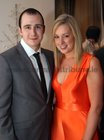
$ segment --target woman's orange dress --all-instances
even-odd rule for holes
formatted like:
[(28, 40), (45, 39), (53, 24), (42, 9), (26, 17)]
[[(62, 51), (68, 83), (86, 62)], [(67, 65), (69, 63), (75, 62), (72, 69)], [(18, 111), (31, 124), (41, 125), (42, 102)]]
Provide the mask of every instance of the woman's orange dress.
[[(90, 63), (92, 56), (88, 54), (84, 54), (83, 58), (82, 59), (81, 65), (79, 69), (74, 66), (70, 72), (67, 78), (64, 82), (63, 84), (59, 84), (59, 83), (57, 80), (57, 71), (55, 74), (53, 80), (53, 86), (56, 96), (56, 102), (53, 119), (53, 123), (51, 136), (51, 140), (82, 140), (84, 132), (86, 125), (87, 117), (90, 106), (90, 103), (88, 95), (88, 90), (86, 80), (86, 78)], [(96, 133), (93, 140), (98, 140), (98, 138), (97, 131)]]

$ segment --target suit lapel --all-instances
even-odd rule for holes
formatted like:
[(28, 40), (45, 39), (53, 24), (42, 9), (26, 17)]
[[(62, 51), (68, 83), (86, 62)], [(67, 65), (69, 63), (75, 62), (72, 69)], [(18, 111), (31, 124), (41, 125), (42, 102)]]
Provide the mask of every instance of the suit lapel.
[(42, 53), (44, 53), (44, 55), (45, 55), (48, 67), (50, 76), (52, 79), (52, 75), (51, 64), (49, 60), (50, 57), (48, 52), (47, 52), (43, 49), (42, 48)]
[(52, 71), (51, 62), (50, 53), (47, 53), (49, 52), (44, 49), (41, 49), (42, 53), (45, 55), (47, 63), (50, 76), (50, 79), (49, 88), (47, 102), (48, 102), (50, 95), (51, 91), (51, 87), (52, 75)]
[[(22, 63), (23, 61), (24, 67), (26, 67), (27, 72), (29, 72), (32, 77), (34, 79), (33, 83), (34, 82), (35, 84), (34, 80), (35, 81), (37, 82), (38, 86), (38, 88), (40, 92), (39, 92), (44, 99), (44, 97), (42, 93), (40, 82), (40, 80), (34, 67), (30, 59), (26, 53), (21, 45), (22, 44), (19, 44), (16, 46), (19, 53), (19, 55), (21, 58)], [(31, 77), (30, 76), (30, 78), (31, 78)]]

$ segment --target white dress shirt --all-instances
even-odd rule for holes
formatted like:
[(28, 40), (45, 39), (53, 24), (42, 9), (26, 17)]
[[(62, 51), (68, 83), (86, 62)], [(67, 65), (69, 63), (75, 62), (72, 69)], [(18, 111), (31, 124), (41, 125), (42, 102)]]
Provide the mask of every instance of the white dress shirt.
[(26, 53), (32, 62), (33, 65), (40, 79), (40, 75), (38, 65), (36, 59), (33, 55), (35, 53), (39, 52), (40, 53), (40, 57), (44, 71), (45, 79), (46, 80), (47, 92), (49, 90), (50, 78), (49, 70), (48, 67), (46, 58), (44, 54), (40, 52), (42, 51), (41, 50), (40, 48), (37, 52), (35, 51), (25, 43), (23, 39), (22, 38), (20, 42)]

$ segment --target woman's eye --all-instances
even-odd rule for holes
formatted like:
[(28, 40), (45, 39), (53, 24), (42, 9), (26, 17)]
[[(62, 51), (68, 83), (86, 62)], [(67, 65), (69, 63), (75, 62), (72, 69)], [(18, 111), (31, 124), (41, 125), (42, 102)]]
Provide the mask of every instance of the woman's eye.
[(69, 35), (66, 35), (66, 37), (69, 37)]
[(54, 39), (60, 38), (58, 36), (54, 36)]
[(69, 34), (67, 34), (63, 36), (64, 38), (67, 37), (65, 38), (69, 37)]

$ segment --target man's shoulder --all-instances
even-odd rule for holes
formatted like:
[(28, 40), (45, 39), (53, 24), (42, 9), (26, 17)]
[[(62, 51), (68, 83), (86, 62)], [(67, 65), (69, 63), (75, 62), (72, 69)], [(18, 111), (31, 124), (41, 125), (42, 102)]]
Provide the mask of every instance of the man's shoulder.
[(52, 56), (53, 57), (54, 56), (54, 52), (51, 50), (43, 48), (41, 48), (42, 53), (43, 53), (48, 56), (51, 57)]
[(11, 48), (10, 48), (5, 51), (0, 54), (2, 55), (6, 55), (14, 51), (15, 50), (15, 46)]
[(103, 47), (99, 49), (95, 51), (94, 50), (94, 54), (99, 60), (100, 61), (103, 72), (104, 74), (104, 47)]
[(94, 54), (97, 55), (103, 54), (104, 56), (104, 47), (100, 48), (99, 49), (94, 51)]
[(5, 51), (0, 54), (0, 58), (2, 59), (2, 58), (9, 62), (10, 61), (11, 62), (16, 60), (18, 55), (18, 48), (17, 50), (18, 45), (15, 46)]
[(0, 54), (2, 56), (6, 57), (10, 57), (16, 55), (18, 51), (19, 44), (18, 44), (14, 46), (5, 51)]
[(44, 52), (53, 53), (53, 51), (45, 48), (41, 48), (42, 51)]

